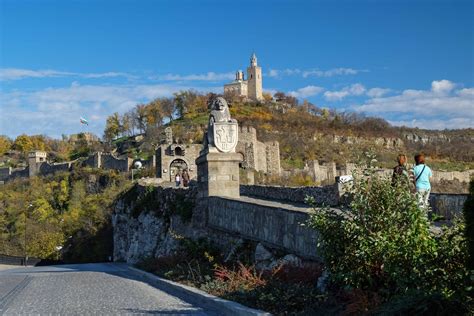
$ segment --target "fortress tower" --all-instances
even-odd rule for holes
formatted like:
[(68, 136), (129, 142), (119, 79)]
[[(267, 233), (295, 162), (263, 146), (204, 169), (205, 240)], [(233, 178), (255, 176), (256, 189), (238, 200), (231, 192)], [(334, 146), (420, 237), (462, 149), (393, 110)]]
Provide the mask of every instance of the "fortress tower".
[(257, 58), (254, 52), (250, 59), (250, 65), (247, 69), (248, 91), (248, 98), (255, 100), (263, 100), (262, 93), (262, 69), (258, 66), (257, 62)]
[(29, 176), (32, 177), (38, 175), (40, 168), (41, 164), (46, 162), (47, 157), (47, 153), (43, 151), (32, 151), (28, 154), (28, 158)]
[(230, 83), (224, 85), (224, 94), (233, 94), (251, 99), (252, 100), (258, 101), (263, 99), (262, 92), (262, 68), (258, 66), (257, 62), (257, 58), (254, 52), (250, 59), (250, 65), (247, 69), (247, 79), (245, 80), (243, 72), (239, 70), (236, 72), (236, 76), (234, 81)]

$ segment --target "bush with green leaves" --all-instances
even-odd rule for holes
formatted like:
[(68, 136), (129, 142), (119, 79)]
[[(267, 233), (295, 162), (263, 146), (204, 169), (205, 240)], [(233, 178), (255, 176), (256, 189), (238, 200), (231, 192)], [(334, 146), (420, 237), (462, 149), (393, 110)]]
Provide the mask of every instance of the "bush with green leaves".
[(393, 184), (391, 180), (374, 174), (355, 175), (351, 189), (352, 201), (347, 209), (340, 211), (327, 208), (315, 209), (308, 224), (319, 232), (318, 246), (334, 284), (346, 287), (378, 292), (387, 299), (395, 295), (402, 295), (410, 291), (429, 293), (440, 293), (445, 298), (467, 296), (469, 274), (465, 264), (467, 256), (466, 239), (464, 235), (464, 224), (461, 220), (455, 221), (451, 227), (443, 227), (442, 234), (435, 234), (424, 210), (419, 208), (416, 199), (403, 181)]
[(468, 259), (468, 265), (469, 269), (474, 271), (474, 178), (470, 182), (469, 195), (467, 200), (464, 205), (463, 212), (464, 217), (466, 222), (465, 234), (467, 238), (468, 246), (470, 255)]

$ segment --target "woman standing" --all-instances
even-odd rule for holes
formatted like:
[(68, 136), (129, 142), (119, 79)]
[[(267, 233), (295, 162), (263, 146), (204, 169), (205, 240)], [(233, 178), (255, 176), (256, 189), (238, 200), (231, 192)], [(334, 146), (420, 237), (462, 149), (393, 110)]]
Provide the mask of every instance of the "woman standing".
[(180, 171), (177, 171), (175, 178), (176, 186), (177, 187), (179, 187), (181, 182), (181, 176)]
[(429, 207), (429, 197), (431, 188), (430, 181), (432, 177), (432, 172), (430, 168), (425, 164), (425, 158), (424, 154), (420, 153), (415, 156), (415, 161), (416, 165), (413, 169), (414, 180), (417, 194), (419, 201), (419, 205), (427, 211)]
[(402, 154), (399, 154), (397, 160), (398, 164), (393, 170), (392, 180), (392, 184), (394, 187), (397, 182), (401, 181), (408, 186), (409, 182), (409, 175), (406, 167), (407, 159), (406, 155)]

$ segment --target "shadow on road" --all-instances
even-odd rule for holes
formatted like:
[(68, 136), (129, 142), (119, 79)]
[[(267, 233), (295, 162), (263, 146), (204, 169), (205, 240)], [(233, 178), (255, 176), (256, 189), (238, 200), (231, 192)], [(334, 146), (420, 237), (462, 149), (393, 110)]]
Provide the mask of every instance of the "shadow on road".
[[(119, 278), (123, 278), (143, 283), (148, 285), (193, 306), (203, 310), (179, 310), (157, 311), (134, 309), (126, 309), (123, 313), (177, 315), (223, 315), (216, 310), (216, 307), (203, 300), (199, 297), (174, 288), (172, 286), (148, 279), (144, 277), (135, 271), (131, 270), (127, 264), (121, 263), (95, 263), (91, 264), (69, 264), (49, 266), (29, 267), (21, 267), (0, 271), (0, 282), (2, 277), (25, 276), (23, 277), (45, 274), (53, 274), (86, 272), (105, 273)], [(0, 303), (2, 299), (0, 296)]]

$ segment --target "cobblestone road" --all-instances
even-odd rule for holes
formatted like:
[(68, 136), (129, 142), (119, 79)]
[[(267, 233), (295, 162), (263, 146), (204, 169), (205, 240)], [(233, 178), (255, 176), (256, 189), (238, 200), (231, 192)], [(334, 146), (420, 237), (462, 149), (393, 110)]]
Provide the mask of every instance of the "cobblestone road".
[(206, 310), (150, 285), (125, 265), (115, 264), (84, 264), (80, 265), (65, 265), (45, 267), (18, 268), (0, 271), (0, 314), (5, 315), (31, 314), (40, 315), (113, 315), (149, 314), (164, 315), (219, 315), (214, 311)]

